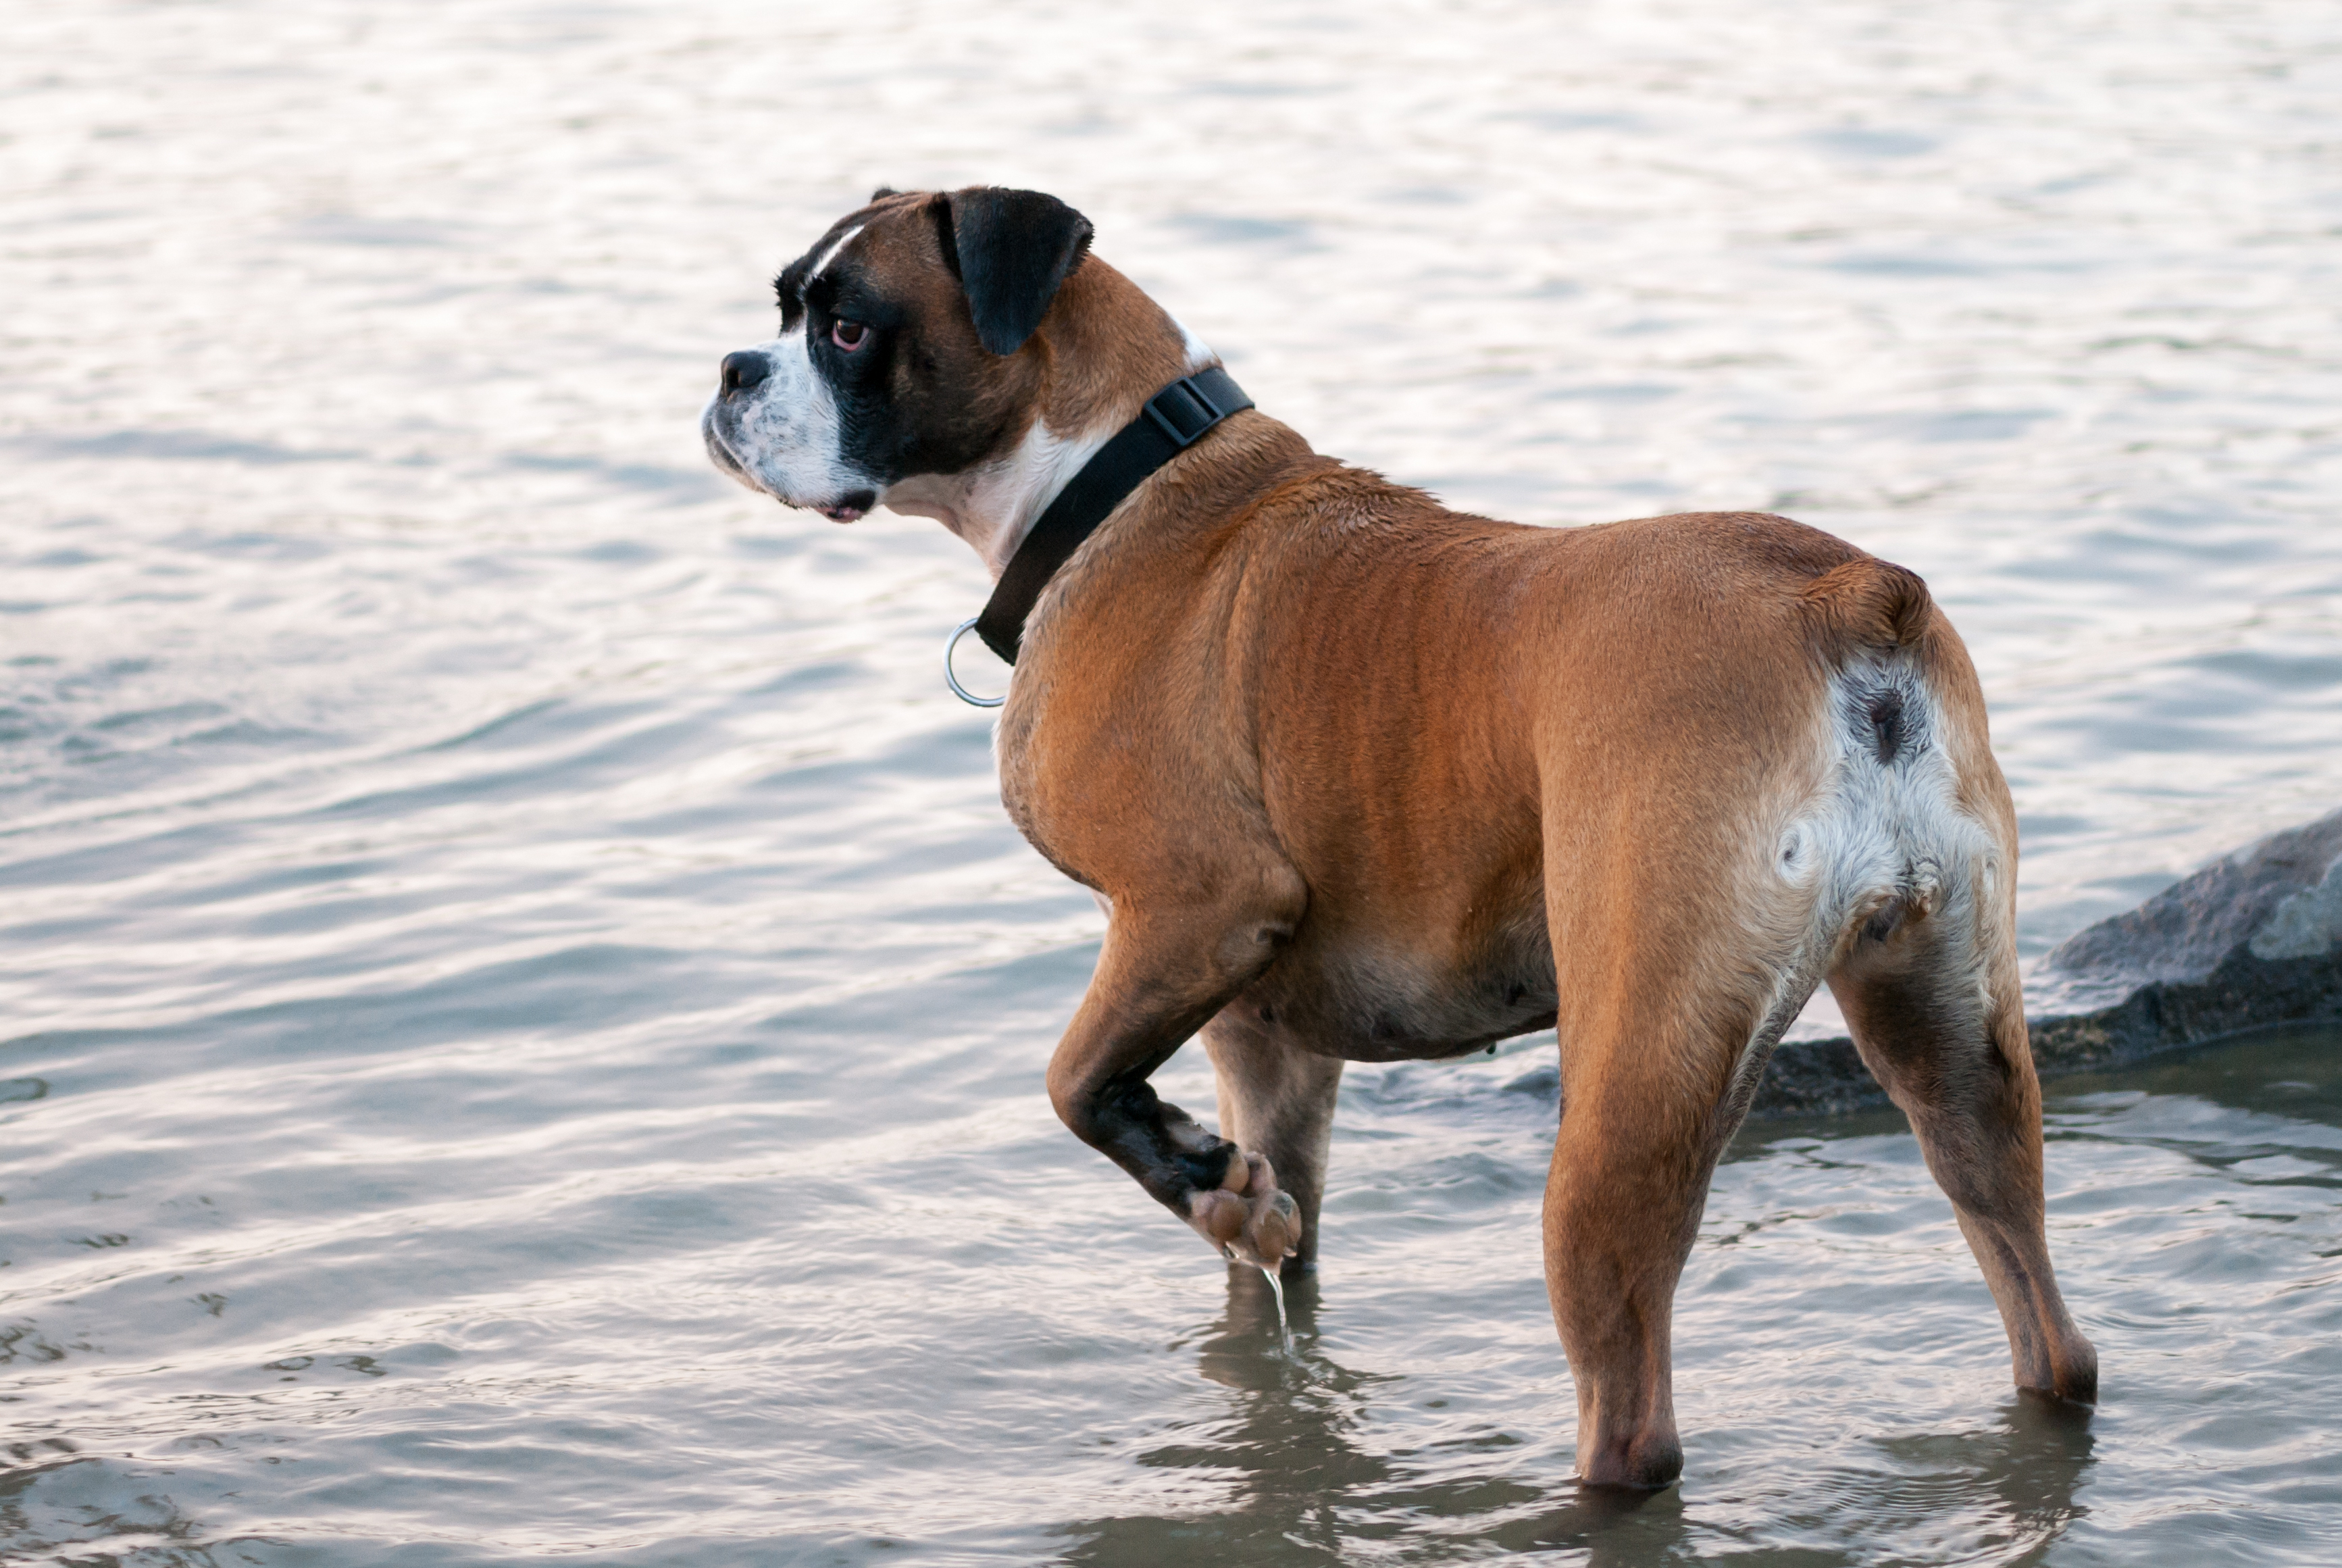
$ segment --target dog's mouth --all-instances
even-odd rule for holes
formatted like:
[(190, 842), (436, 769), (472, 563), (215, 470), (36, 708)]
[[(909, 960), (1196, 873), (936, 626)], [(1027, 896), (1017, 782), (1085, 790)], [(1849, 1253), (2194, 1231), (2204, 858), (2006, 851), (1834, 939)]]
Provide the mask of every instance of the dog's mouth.
[(706, 448), (716, 466), (747, 488), (773, 496), (779, 504), (813, 510), (836, 523), (845, 524), (861, 520), (877, 503), (876, 491), (866, 488), (851, 491), (831, 503), (801, 502), (779, 493), (766, 483), (735, 448), (729, 433), (712, 407), (703, 420), (703, 434)]

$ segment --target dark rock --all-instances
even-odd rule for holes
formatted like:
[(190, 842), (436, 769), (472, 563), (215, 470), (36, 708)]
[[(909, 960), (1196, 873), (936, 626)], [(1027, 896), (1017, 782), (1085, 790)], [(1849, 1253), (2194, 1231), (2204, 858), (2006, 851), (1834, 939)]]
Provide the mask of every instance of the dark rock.
[[(2342, 1019), (2342, 811), (2310, 824), (2272, 835), (2221, 859), (2128, 912), (2086, 929), (2044, 956), (2028, 984), (2028, 1029), (2037, 1065), (2044, 1077), (2121, 1065), (2264, 1025)], [(1753, 1108), (1757, 1116), (1835, 1114), (1887, 1104), (1847, 1039), (1784, 1043), (1776, 1052)]]
[(1751, 1108), (1751, 1115), (1757, 1118), (1838, 1115), (1887, 1104), (1887, 1096), (1864, 1066), (1851, 1040), (1842, 1036), (1822, 1040), (1786, 1041), (1776, 1048)]

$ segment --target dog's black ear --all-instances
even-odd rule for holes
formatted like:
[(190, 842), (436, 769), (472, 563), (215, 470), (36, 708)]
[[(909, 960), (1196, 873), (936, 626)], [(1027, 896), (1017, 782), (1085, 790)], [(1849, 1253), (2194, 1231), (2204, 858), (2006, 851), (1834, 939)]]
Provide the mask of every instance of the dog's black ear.
[(950, 194), (937, 207), (939, 236), (946, 261), (959, 276), (980, 341), (993, 355), (1015, 354), (1039, 325), (1062, 284), (1086, 255), (1094, 230), (1086, 218), (1057, 199), (1041, 193), (993, 187), (972, 187)]
[(891, 185), (883, 185), (873, 190), (868, 201), (874, 204), (878, 201), (900, 194)]

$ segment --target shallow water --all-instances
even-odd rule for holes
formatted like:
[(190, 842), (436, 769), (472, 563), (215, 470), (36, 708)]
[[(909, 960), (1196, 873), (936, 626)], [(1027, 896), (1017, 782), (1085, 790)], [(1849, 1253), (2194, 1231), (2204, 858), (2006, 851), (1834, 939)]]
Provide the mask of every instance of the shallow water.
[[(2091, 1421), (2013, 1396), (1991, 1303), (1895, 1120), (1752, 1127), (1720, 1175), (1678, 1310), (1686, 1484), (1631, 1513), (1595, 1511), (1570, 1489), (1572, 1401), (1539, 1282), (1536, 1215), (1553, 1116), (1549, 1036), (1462, 1064), (1356, 1070), (1346, 1086), (1320, 1282), (1294, 1294), (1290, 1357), (1260, 1280), (1225, 1269), (1050, 1117), (1040, 1072), (1093, 961), (1099, 918), (1002, 820), (984, 718), (944, 692), (936, 652), (986, 590), (974, 558), (932, 524), (879, 515), (846, 531), (730, 489), (706, 466), (693, 424), (718, 355), (768, 330), (763, 279), (874, 185), (1032, 184), (1092, 215), (1101, 248), (1220, 348), (1255, 398), (1332, 450), (1501, 515), (1562, 523), (1705, 506), (1778, 506), (1922, 571), (1969, 637), (2024, 820), (2023, 941), (2029, 955), (2230, 845), (2342, 800), (2340, 13), (2317, 5), (1697, 5), (1134, 8), (642, 5), (15, 7), (0, 73), (0, 902), (8, 1040), (0, 1046), (0, 1556), (84, 1563), (918, 1561), (1446, 1561), (1539, 1546), (1596, 1563), (2329, 1563), (2342, 1556), (2342, 1085), (2333, 1036), (2270, 1039), (2057, 1094), (2049, 1173), (2059, 1265), (2108, 1373)], [(1208, 1104), (1205, 1070), (1182, 1056), (1166, 1094)]]

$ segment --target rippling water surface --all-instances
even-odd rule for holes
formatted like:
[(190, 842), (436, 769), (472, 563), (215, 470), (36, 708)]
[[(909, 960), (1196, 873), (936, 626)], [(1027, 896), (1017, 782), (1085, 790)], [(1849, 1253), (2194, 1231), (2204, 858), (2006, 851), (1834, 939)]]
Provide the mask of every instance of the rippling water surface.
[[(1554, 1114), (1549, 1035), (1464, 1064), (1354, 1070), (1337, 1136), (1324, 1268), (1281, 1351), (1270, 1303), (1053, 1122), (1041, 1068), (1094, 961), (1099, 918), (1003, 821), (982, 717), (943, 691), (936, 646), (986, 591), (974, 557), (932, 524), (880, 515), (845, 530), (726, 486), (693, 429), (717, 355), (769, 330), (764, 278), (875, 185), (1029, 184), (1089, 212), (1107, 255), (1218, 346), (1255, 397), (1322, 445), (1481, 510), (1556, 524), (1709, 506), (1782, 508), (1926, 573), (1974, 646), (2024, 820), (2028, 954), (2231, 845), (2342, 800), (2341, 13), (2324, 4), (1656, 4), (840, 7), (709, 5), (13, 5), (0, 52), (0, 995), (1, 1557), (83, 1564), (937, 1562), (1446, 1562), (1535, 1548), (1599, 1563), (2333, 1563), (2342, 1552), (2342, 1041), (2294, 1034), (2052, 1094), (2053, 1244), (2107, 1377), (2095, 1420), (2017, 1399), (1991, 1303), (1898, 1120), (1752, 1126), (1720, 1174), (1677, 1313), (1686, 1481), (1638, 1510), (1604, 1513), (1570, 1487), (1573, 1403), (1540, 1284), (1536, 1215)], [(1183, 1056), (1164, 1075), (1172, 1099), (1209, 1102), (1205, 1068)]]

